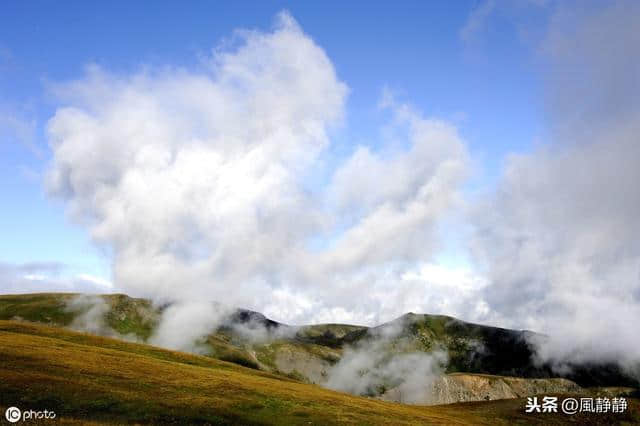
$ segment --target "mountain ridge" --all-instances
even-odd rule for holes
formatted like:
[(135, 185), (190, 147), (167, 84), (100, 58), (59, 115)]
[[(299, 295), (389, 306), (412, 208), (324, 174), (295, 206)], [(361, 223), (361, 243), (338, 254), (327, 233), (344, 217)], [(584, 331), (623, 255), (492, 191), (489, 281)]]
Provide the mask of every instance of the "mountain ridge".
[[(218, 327), (201, 339), (199, 350), (211, 357), (306, 382), (330, 387), (332, 373), (337, 365), (346, 360), (345, 356), (370, 351), (373, 343), (380, 356), (367, 369), (413, 354), (430, 355), (438, 351), (446, 352), (446, 365), (441, 369), (434, 363), (434, 374), (468, 373), (531, 379), (565, 378), (581, 386), (639, 386), (631, 377), (627, 377), (617, 366), (605, 365), (578, 366), (567, 374), (557, 374), (550, 365), (537, 364), (535, 349), (530, 342), (529, 336), (545, 336), (528, 330), (514, 330), (465, 322), (451, 316), (407, 313), (393, 320), (374, 327), (333, 323), (295, 326), (277, 322), (258, 312), (245, 309), (233, 309), (223, 316)], [(150, 343), (162, 316), (174, 304), (168, 303), (156, 307), (149, 299), (133, 298), (123, 294), (88, 296), (75, 293), (34, 293), (22, 295), (0, 295), (0, 319), (9, 320), (19, 319), (72, 328), (99, 334)], [(384, 371), (372, 384), (367, 384), (365, 394), (372, 396), (381, 395), (397, 382)], [(101, 301), (105, 304), (95, 315), (104, 322), (98, 327), (91, 328), (77, 322)], [(77, 300), (84, 303), (73, 307)], [(563, 390), (572, 388), (566, 385)]]

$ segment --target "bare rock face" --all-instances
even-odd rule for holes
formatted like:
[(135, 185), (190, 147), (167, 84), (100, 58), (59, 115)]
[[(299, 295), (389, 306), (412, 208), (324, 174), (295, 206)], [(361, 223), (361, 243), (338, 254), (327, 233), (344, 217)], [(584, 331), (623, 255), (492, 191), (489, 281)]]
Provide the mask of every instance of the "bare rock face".
[(383, 400), (397, 402), (406, 402), (410, 400), (419, 405), (434, 405), (461, 402), (503, 399), (518, 398), (541, 394), (568, 393), (578, 393), (583, 389), (575, 383), (567, 379), (557, 378), (531, 379), (475, 374), (454, 373), (441, 376), (427, 386), (417, 395), (403, 395), (396, 389), (391, 389), (379, 397)]
[(328, 361), (314, 354), (299, 349), (294, 346), (282, 346), (276, 353), (275, 358), (275, 362), (277, 370), (283, 373), (296, 376), (299, 376), (309, 383), (320, 384), (326, 381), (327, 371), (331, 368), (332, 364)]

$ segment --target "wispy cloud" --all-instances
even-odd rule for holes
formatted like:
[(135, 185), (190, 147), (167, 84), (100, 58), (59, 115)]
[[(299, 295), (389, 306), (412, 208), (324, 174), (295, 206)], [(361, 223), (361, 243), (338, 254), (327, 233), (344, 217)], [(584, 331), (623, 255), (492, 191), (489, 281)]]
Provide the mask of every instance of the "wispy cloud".
[(640, 12), (637, 2), (622, 1), (578, 11), (560, 8), (555, 15), (541, 49), (549, 73), (544, 76), (548, 90), (546, 100), (550, 141), (533, 153), (510, 156), (496, 195), (479, 204), (475, 220), (477, 234), (474, 243), (478, 257), (487, 268), (489, 283), (485, 296), (490, 308), (503, 317), (501, 322), (546, 332), (554, 336), (542, 350), (545, 357), (560, 363), (573, 360), (639, 361), (640, 347), (632, 324), (640, 317), (640, 230), (637, 219), (640, 215), (639, 167), (640, 151), (640, 116), (639, 55), (629, 54), (628, 47), (640, 45), (636, 19)]
[(464, 26), (459, 31), (459, 38), (465, 43), (472, 43), (485, 28), (489, 16), (493, 13), (496, 8), (497, 4), (496, 0), (486, 0), (479, 3), (470, 13)]
[(45, 292), (70, 292), (93, 293), (108, 293), (113, 291), (112, 283), (102, 278), (86, 274), (69, 274), (66, 266), (62, 264), (49, 262), (16, 264), (0, 262), (0, 292), (5, 294), (18, 293)]
[(35, 118), (29, 118), (18, 113), (15, 108), (11, 108), (5, 105), (0, 105), (0, 143), (7, 144), (18, 144), (27, 149), (29, 153), (39, 159), (43, 159), (43, 151), (37, 144), (36, 140), (37, 124)]

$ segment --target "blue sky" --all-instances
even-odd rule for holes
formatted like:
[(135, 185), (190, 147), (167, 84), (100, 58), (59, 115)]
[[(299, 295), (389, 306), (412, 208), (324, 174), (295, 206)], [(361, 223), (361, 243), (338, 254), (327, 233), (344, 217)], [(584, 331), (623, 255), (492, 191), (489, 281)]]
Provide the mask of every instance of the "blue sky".
[(146, 66), (197, 67), (201, 58), (239, 28), (269, 30), (278, 11), (288, 10), (306, 32), (325, 51), (335, 67), (339, 78), (349, 86), (345, 124), (334, 136), (336, 145), (347, 152), (358, 144), (374, 146), (380, 138), (379, 127), (371, 124), (380, 121), (379, 101), (384, 87), (429, 116), (441, 117), (455, 123), (480, 168), (468, 185), (470, 190), (493, 185), (506, 153), (525, 151), (541, 136), (541, 110), (535, 60), (529, 41), (522, 37), (516, 22), (500, 14), (491, 14), (469, 41), (460, 34), (480, 2), (318, 2), (185, 2), (102, 2), (9, 2), (0, 5), (0, 112), (5, 118), (0, 124), (0, 192), (3, 202), (0, 224), (0, 261), (20, 264), (37, 261), (60, 262), (74, 271), (109, 277), (110, 259), (90, 242), (87, 231), (66, 219), (63, 204), (45, 195), (41, 179), (52, 158), (45, 136), (46, 125), (59, 105), (48, 89), (53, 85), (82, 77), (86, 66), (93, 63), (115, 73), (132, 72)]
[[(0, 293), (52, 290), (115, 291), (163, 300), (218, 300), (260, 311), (272, 318), (294, 324), (317, 322), (381, 323), (407, 312), (441, 313), (476, 322), (541, 331), (561, 337), (549, 353), (560, 359), (598, 341), (597, 359), (640, 359), (640, 347), (630, 348), (635, 330), (618, 328), (640, 317), (640, 235), (639, 146), (640, 4), (636, 1), (477, 0), (473, 1), (331, 2), (1, 2), (0, 13)], [(86, 222), (73, 224), (68, 217), (72, 207)], [(394, 94), (389, 109), (379, 108), (385, 93)], [(58, 201), (44, 192), (45, 173), (50, 191), (67, 198)]]

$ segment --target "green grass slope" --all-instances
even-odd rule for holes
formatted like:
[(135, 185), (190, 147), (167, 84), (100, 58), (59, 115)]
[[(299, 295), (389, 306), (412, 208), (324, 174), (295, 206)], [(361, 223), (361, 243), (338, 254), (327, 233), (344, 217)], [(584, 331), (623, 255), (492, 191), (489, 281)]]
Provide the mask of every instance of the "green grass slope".
[[(205, 357), (169, 351), (149, 346), (75, 332), (59, 328), (18, 321), (0, 321), (0, 407), (17, 406), (23, 409), (53, 409), (63, 422), (73, 423), (224, 424), (364, 424), (508, 424), (536, 422), (547, 424), (563, 424), (569, 420), (568, 416), (541, 414), (534, 416), (523, 414), (524, 401), (518, 400), (422, 407), (390, 403), (338, 393), (264, 372)], [(611, 424), (623, 421), (640, 425), (638, 400), (630, 400), (630, 409), (626, 414), (590, 415), (583, 424)]]
[[(445, 348), (449, 358), (447, 373), (463, 372), (534, 378), (546, 378), (559, 376), (549, 365), (537, 365), (534, 361), (534, 349), (527, 338), (535, 334), (527, 331), (513, 330), (468, 323), (446, 316), (409, 313), (389, 323), (373, 328), (339, 324), (323, 324), (293, 328), (268, 319), (256, 312), (238, 310), (231, 320), (236, 324), (255, 323), (269, 330), (283, 330), (288, 331), (265, 342), (251, 342), (234, 333), (232, 328), (221, 329), (206, 338), (204, 344), (209, 356), (248, 367), (278, 373), (312, 383), (321, 383), (332, 365), (339, 360), (345, 347), (358, 345), (376, 337), (381, 329), (392, 326), (400, 332), (387, 346), (390, 353), (406, 351), (430, 351), (436, 348)], [(42, 293), (19, 295), (0, 295), (0, 320), (20, 319), (53, 325), (68, 327), (89, 308), (73, 305), (78, 294)], [(163, 308), (153, 306), (149, 300), (132, 298), (122, 294), (100, 295), (109, 308), (104, 314), (104, 325), (111, 333), (96, 333), (131, 338), (143, 342), (148, 341), (158, 323)], [(583, 386), (623, 386), (638, 387), (637, 380), (627, 375), (616, 365), (579, 365), (563, 376)]]
[(0, 318), (5, 320), (14, 318), (63, 326), (70, 325), (76, 314), (66, 309), (66, 305), (76, 294), (67, 293), (38, 293), (36, 294), (4, 295), (0, 296)]
[[(71, 301), (79, 295), (74, 293), (35, 293), (37, 294), (0, 295), (0, 319), (6, 320), (15, 319), (20, 319), (60, 326), (70, 326), (75, 318), (83, 312), (82, 306), (73, 310), (69, 305)], [(104, 316), (105, 324), (122, 335), (133, 335), (142, 341), (148, 339), (157, 323), (160, 311), (153, 307), (149, 300), (130, 297), (122, 294), (99, 295), (108, 305), (109, 309)]]

